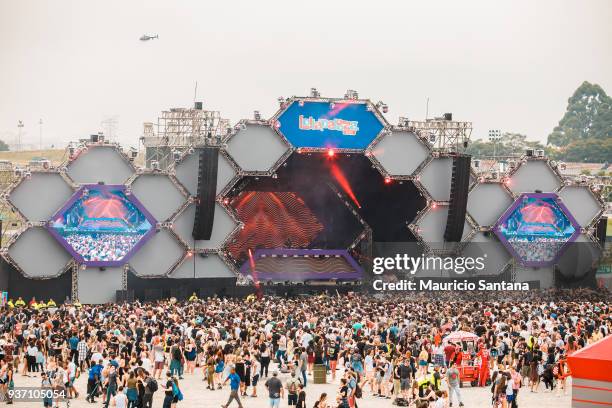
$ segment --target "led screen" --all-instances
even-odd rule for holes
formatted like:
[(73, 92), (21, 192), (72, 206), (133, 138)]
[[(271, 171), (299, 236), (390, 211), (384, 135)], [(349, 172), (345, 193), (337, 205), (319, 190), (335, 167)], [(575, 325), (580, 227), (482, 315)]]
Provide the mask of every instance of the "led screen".
[(364, 149), (372, 142), (384, 127), (383, 123), (365, 103), (302, 101), (294, 101), (278, 118), (277, 123), (278, 129), (294, 147), (321, 148)]
[(524, 264), (535, 266), (543, 266), (551, 263), (557, 258), (565, 244), (574, 239), (578, 233), (578, 226), (571, 215), (561, 203), (555, 194), (536, 194), (523, 194), (502, 217), (496, 226), (495, 231), (502, 241), (519, 259)]
[(52, 233), (73, 255), (78, 261), (86, 264), (99, 266), (120, 264), (126, 261), (128, 257), (153, 229), (155, 221), (131, 194), (126, 194), (124, 186), (89, 185), (80, 189), (71, 199), (53, 218), (49, 224), (49, 228)]

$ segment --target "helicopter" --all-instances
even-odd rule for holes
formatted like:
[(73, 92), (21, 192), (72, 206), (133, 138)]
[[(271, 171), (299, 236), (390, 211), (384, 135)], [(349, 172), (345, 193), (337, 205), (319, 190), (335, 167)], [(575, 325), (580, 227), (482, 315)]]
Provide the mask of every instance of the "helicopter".
[(148, 41), (154, 39), (159, 39), (159, 36), (157, 34), (153, 36), (150, 36), (145, 34), (140, 37), (140, 41)]

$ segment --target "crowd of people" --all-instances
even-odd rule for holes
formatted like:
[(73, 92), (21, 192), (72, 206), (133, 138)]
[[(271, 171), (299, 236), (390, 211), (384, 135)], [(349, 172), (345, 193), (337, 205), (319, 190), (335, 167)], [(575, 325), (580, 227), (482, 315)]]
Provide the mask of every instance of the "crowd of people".
[(78, 234), (70, 234), (64, 237), (67, 243), (79, 254), (87, 261), (115, 261), (123, 259), (125, 256), (138, 242), (144, 234), (101, 233), (89, 234)]
[(530, 262), (544, 262), (553, 260), (557, 255), (559, 251), (565, 244), (567, 240), (563, 239), (540, 237), (529, 240), (525, 238), (513, 237), (507, 240), (523, 261)]
[[(567, 392), (567, 355), (610, 334), (612, 327), (608, 292), (586, 290), (489, 293), (416, 294), (411, 296), (352, 294), (322, 294), (290, 297), (260, 296), (198, 299), (195, 295), (185, 301), (171, 300), (83, 306), (77, 302), (58, 305), (37, 301), (11, 300), (0, 312), (0, 392), (10, 404), (10, 390), (20, 385), (22, 376), (39, 375), (42, 389), (60, 390), (68, 398), (80, 398), (122, 408), (151, 408), (155, 392), (164, 393), (163, 408), (178, 407), (185, 396), (181, 380), (187, 376), (202, 376), (202, 392), (221, 392), (229, 386), (228, 401), (222, 407), (248, 405), (245, 399), (264, 397), (273, 408), (281, 404), (301, 408), (356, 408), (364, 396), (380, 399), (382, 406), (400, 405), (421, 408), (442, 408), (462, 406), (462, 368), (469, 364), (478, 372), (471, 385), (489, 388), (491, 397), (478, 406), (519, 407), (522, 393), (547, 391)], [(309, 393), (313, 379), (323, 373), (337, 388), (335, 395)], [(459, 330), (475, 334), (471, 341), (448, 341), (448, 334)], [(79, 395), (74, 383), (82, 375), (87, 379), (87, 395)], [(45, 406), (56, 406), (59, 402), (51, 398), (44, 401)]]

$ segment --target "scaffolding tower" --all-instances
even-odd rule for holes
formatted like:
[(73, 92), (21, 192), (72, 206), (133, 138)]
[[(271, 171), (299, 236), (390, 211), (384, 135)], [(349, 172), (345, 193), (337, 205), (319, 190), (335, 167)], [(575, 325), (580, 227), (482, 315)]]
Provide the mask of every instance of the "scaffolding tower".
[(452, 120), (452, 114), (446, 114), (442, 117), (438, 117), (431, 119), (427, 119), (424, 121), (413, 121), (400, 117), (400, 125), (413, 131), (419, 136), (428, 141), (434, 149), (443, 152), (460, 152), (468, 146), (472, 130), (472, 122), (456, 121)]
[(151, 168), (167, 169), (174, 161), (176, 157), (181, 155), (186, 149), (206, 145), (219, 145), (224, 137), (231, 129), (228, 120), (221, 118), (219, 111), (202, 110), (202, 102), (196, 102), (193, 108), (173, 108), (163, 111), (159, 117), (156, 124), (149, 122), (144, 123), (141, 140), (145, 149), (146, 167)]

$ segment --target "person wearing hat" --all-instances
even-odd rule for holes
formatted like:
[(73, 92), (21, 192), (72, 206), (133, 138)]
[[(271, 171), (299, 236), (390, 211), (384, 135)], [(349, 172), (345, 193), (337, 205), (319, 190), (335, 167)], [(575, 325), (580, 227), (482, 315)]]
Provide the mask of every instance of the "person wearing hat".
[(270, 408), (278, 408), (280, 404), (280, 400), (284, 397), (284, 391), (282, 383), (278, 377), (278, 371), (274, 371), (271, 378), (270, 378), (265, 382), (265, 386), (267, 389), (269, 394), (269, 398)]

